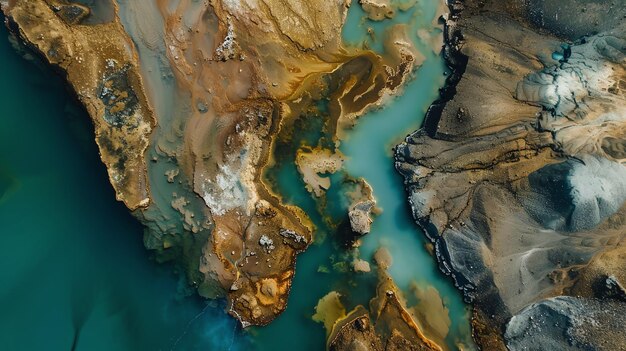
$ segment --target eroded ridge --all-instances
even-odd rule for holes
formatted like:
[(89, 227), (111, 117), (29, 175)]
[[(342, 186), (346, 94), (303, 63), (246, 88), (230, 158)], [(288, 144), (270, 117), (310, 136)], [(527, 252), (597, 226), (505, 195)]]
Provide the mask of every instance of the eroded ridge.
[(95, 126), (96, 138), (102, 160), (106, 165), (111, 183), (115, 189), (118, 200), (122, 201), (132, 210), (145, 207), (150, 203), (149, 188), (146, 177), (146, 166), (144, 154), (149, 143), (149, 137), (156, 124), (156, 119), (147, 100), (139, 70), (137, 56), (132, 42), (117, 18), (109, 22), (82, 26), (81, 21), (90, 16), (90, 8), (61, 0), (44, 1), (1, 1), (0, 5), (7, 18), (7, 24), (14, 34), (65, 75), (72, 88), (89, 113)]
[(626, 171), (624, 146), (626, 142), (626, 33), (623, 8), (616, 9), (610, 20), (593, 25), (579, 21), (579, 13), (587, 11), (591, 17), (599, 15), (600, 4), (571, 0), (558, 7), (543, 5), (539, 2), (514, 3), (466, 1), (450, 3), (451, 14), (447, 21), (445, 55), (452, 72), (441, 99), (430, 108), (424, 128), (412, 134), (396, 150), (396, 168), (404, 175), (414, 216), (434, 243), (442, 270), (453, 276), (458, 286), (474, 304), (474, 335), (484, 349), (533, 349), (538, 341), (548, 349), (620, 349), (626, 342), (616, 329), (622, 319), (626, 258)]

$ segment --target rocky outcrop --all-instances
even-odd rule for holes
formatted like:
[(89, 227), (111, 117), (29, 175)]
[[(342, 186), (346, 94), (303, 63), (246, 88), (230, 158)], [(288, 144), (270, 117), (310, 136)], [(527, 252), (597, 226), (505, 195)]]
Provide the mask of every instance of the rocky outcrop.
[(348, 214), (352, 231), (360, 235), (364, 235), (370, 232), (372, 221), (370, 215), (375, 205), (375, 201), (366, 201), (360, 202), (352, 206)]
[[(584, 309), (598, 317), (602, 332), (594, 337), (575, 340), (598, 349), (613, 349), (602, 343), (602, 336), (612, 337), (618, 334), (610, 330), (620, 323), (619, 314), (603, 313), (602, 304), (621, 304), (612, 300), (606, 302), (606, 285), (599, 284), (609, 276), (620, 273), (626, 265), (626, 195), (624, 146), (626, 141), (626, 31), (622, 9), (610, 14), (600, 26), (580, 22), (576, 13), (600, 17), (600, 3), (573, 1), (552, 6), (545, 2), (468, 1), (450, 3), (451, 13), (446, 20), (446, 43), (444, 53), (451, 71), (440, 99), (431, 106), (422, 129), (410, 135), (396, 150), (396, 168), (404, 176), (414, 217), (434, 244), (441, 269), (453, 277), (457, 285), (474, 305), (474, 332), (477, 342), (486, 349), (524, 349), (540, 329), (520, 323), (538, 313), (547, 324), (551, 317), (543, 312), (546, 307), (565, 304), (578, 307), (558, 309), (564, 320), (576, 320)], [(559, 328), (533, 341), (542, 343), (538, 349), (551, 349), (550, 345), (573, 345)], [(560, 294), (580, 297), (543, 300)], [(575, 333), (587, 327), (578, 323)], [(622, 276), (615, 281), (625, 284)]]
[(623, 326), (626, 321), (626, 303), (612, 300), (589, 299), (566, 296), (562, 296), (544, 300), (528, 307), (513, 317), (507, 325), (505, 335), (510, 350), (586, 350), (593, 349), (600, 350), (620, 350), (624, 348)]
[(368, 18), (374, 21), (379, 21), (383, 20), (387, 18), (393, 18), (396, 12), (389, 0), (360, 0), (360, 3), (364, 11), (368, 14)]
[(373, 217), (381, 213), (381, 209), (376, 206), (376, 200), (371, 186), (362, 178), (351, 181), (352, 186), (346, 189), (346, 193), (350, 201), (350, 205), (348, 209), (348, 220), (352, 234), (347, 243), (350, 246), (358, 245), (358, 239), (371, 231), (371, 227), (374, 220)]

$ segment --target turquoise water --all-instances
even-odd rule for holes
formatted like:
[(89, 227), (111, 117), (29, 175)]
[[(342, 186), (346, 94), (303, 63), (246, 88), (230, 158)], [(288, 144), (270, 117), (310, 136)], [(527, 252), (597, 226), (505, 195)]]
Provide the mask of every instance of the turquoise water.
[(179, 283), (170, 266), (154, 264), (142, 243), (142, 227), (115, 198), (93, 140), (92, 127), (88, 118), (66, 91), (60, 79), (19, 56), (9, 44), (5, 27), (0, 25), (0, 159), (0, 317), (0, 350), (228, 350), (249, 349), (248, 339), (225, 313), (220, 302), (207, 303), (193, 297), (184, 297), (188, 292)]
[[(453, 349), (458, 342), (471, 345), (470, 327), (468, 322), (469, 308), (462, 300), (460, 293), (438, 269), (433, 258), (426, 249), (427, 240), (421, 231), (414, 222), (407, 201), (402, 178), (394, 169), (393, 147), (403, 141), (404, 137), (421, 126), (428, 106), (438, 97), (438, 88), (444, 85), (444, 72), (445, 66), (442, 58), (434, 53), (427, 44), (420, 41), (416, 36), (412, 36), (415, 45), (426, 58), (425, 62), (415, 73), (415, 78), (406, 85), (404, 91), (383, 109), (374, 110), (361, 118), (354, 129), (348, 135), (348, 139), (342, 143), (340, 149), (348, 158), (345, 167), (349, 174), (356, 177), (363, 177), (373, 188), (378, 205), (383, 211), (381, 215), (375, 218), (371, 232), (364, 237), (360, 251), (363, 258), (371, 260), (375, 251), (383, 245), (392, 253), (394, 263), (389, 270), (397, 285), (408, 295), (411, 283), (416, 283), (422, 286), (433, 286), (437, 289), (450, 313), (451, 325), (447, 339), (448, 345)], [(422, 0), (413, 9), (401, 13), (394, 19), (409, 24), (410, 28), (438, 31), (432, 28), (431, 21), (435, 16), (437, 1)], [(378, 34), (384, 27), (384, 23), (361, 20), (351, 33), (343, 33), (350, 40), (358, 36), (353, 33), (361, 31), (361, 38), (365, 36), (367, 27), (375, 27)]]
[[(391, 0), (391, 4), (399, 4), (416, 3), (416, 5), (412, 6), (405, 10), (397, 10), (392, 20), (374, 21), (368, 19), (366, 13), (358, 3), (358, 1), (353, 1), (352, 5), (349, 10), (346, 22), (347, 25), (343, 27), (342, 35), (344, 43), (351, 46), (368, 48), (379, 54), (385, 54), (384, 46), (386, 31), (390, 26), (397, 24), (406, 24), (410, 29), (416, 29), (422, 27), (431, 29), (430, 22), (432, 15), (436, 9), (436, 0)], [(372, 29), (372, 34), (368, 33), (368, 29)]]
[[(383, 245), (389, 249), (395, 261), (389, 272), (408, 297), (410, 284), (414, 282), (423, 287), (435, 286), (450, 312), (451, 326), (446, 341), (452, 350), (460, 343), (471, 345), (468, 309), (449, 279), (438, 271), (434, 258), (429, 255), (425, 247), (426, 240), (411, 217), (401, 176), (395, 171), (392, 150), (408, 133), (419, 128), (427, 108), (437, 97), (437, 89), (444, 84), (444, 61), (416, 37), (417, 29), (424, 29), (436, 34), (440, 29), (431, 27), (437, 5), (436, 1), (422, 1), (410, 10), (399, 13), (393, 20), (373, 22), (365, 18), (365, 14), (355, 1), (350, 9), (342, 37), (349, 45), (369, 48), (381, 54), (385, 54), (382, 42), (387, 28), (394, 24), (403, 23), (416, 34), (411, 37), (426, 60), (400, 95), (384, 108), (366, 113), (339, 148), (348, 158), (346, 165), (347, 174), (341, 172), (332, 176), (332, 185), (327, 194), (326, 202), (314, 199), (306, 190), (294, 163), (296, 149), (302, 145), (313, 146), (322, 145), (327, 146), (330, 136), (324, 134), (320, 123), (300, 123), (294, 128), (300, 132), (297, 138), (278, 144), (275, 151), (277, 166), (269, 170), (266, 175), (286, 203), (298, 205), (307, 212), (316, 226), (315, 243), (303, 254), (298, 257), (296, 274), (287, 310), (270, 326), (254, 330), (255, 340), (261, 350), (289, 350), (296, 344), (300, 350), (319, 350), (324, 348), (324, 330), (322, 325), (313, 322), (311, 318), (318, 300), (332, 290), (339, 291), (348, 310), (359, 304), (367, 304), (373, 293), (376, 282), (375, 273), (358, 275), (350, 272), (349, 265), (353, 253), (341, 246), (342, 227), (340, 222), (345, 219), (348, 203), (342, 196), (345, 191), (343, 180), (348, 176), (365, 178), (372, 187), (383, 213), (375, 219), (372, 232), (364, 237), (360, 252), (361, 257), (371, 262), (374, 251)], [(325, 121), (324, 109), (319, 109), (319, 114), (306, 116), (306, 120)], [(374, 28), (374, 36), (368, 35), (368, 28)]]
[[(295, 275), (286, 311), (268, 326), (261, 328), (251, 328), (251, 332), (254, 336), (255, 344), (260, 350), (293, 350), (294, 345), (298, 345), (298, 350), (324, 350), (326, 343), (326, 333), (322, 325), (313, 321), (312, 316), (318, 300), (332, 290), (338, 291), (345, 296), (352, 295), (353, 299), (360, 292), (362, 299), (346, 301), (347, 307), (353, 307), (359, 303), (367, 303), (375, 286), (375, 278), (371, 276), (356, 276), (348, 270), (340, 271), (333, 269), (333, 264), (342, 264), (347, 253), (343, 252), (332, 238), (338, 229), (322, 217), (329, 213), (319, 211), (319, 203), (315, 201), (307, 190), (294, 162), (296, 149), (301, 145), (315, 146), (318, 142), (325, 143), (324, 134), (320, 132), (323, 124), (309, 122), (314, 121), (321, 122), (327, 116), (319, 115), (305, 117), (307, 123), (297, 124), (295, 128), (306, 133), (300, 133), (290, 142), (277, 145), (275, 153), (278, 166), (268, 171), (266, 177), (274, 182), (274, 189), (280, 193), (284, 202), (297, 205), (307, 213), (317, 228), (314, 234), (315, 242), (303, 253), (298, 256)], [(368, 288), (357, 291), (351, 289), (357, 285)], [(333, 189), (337, 187), (338, 177), (333, 177)], [(347, 204), (341, 213), (346, 214)]]

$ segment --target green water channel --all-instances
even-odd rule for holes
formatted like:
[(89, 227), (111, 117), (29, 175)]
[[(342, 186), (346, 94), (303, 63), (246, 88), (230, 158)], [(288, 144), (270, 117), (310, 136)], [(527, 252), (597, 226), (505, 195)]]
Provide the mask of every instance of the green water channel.
[[(392, 148), (403, 141), (404, 137), (421, 126), (427, 109), (438, 96), (438, 90), (444, 83), (445, 65), (441, 56), (432, 51), (428, 44), (421, 41), (417, 36), (413, 36), (414, 43), (418, 49), (426, 58), (424, 64), (417, 71), (413, 80), (407, 84), (404, 92), (383, 109), (373, 111), (362, 117), (357, 126), (348, 136), (348, 140), (341, 145), (341, 151), (348, 157), (346, 168), (350, 175), (364, 178), (373, 187), (378, 206), (382, 208), (383, 213), (374, 220), (371, 233), (364, 238), (360, 251), (362, 256), (370, 259), (379, 247), (384, 246), (391, 252), (394, 262), (389, 270), (396, 283), (407, 295), (412, 282), (422, 286), (432, 286), (437, 289), (449, 311), (451, 321), (450, 330), (446, 341), (453, 350), (458, 343), (465, 344), (469, 349), (472, 345), (469, 322), (469, 308), (462, 300), (461, 295), (448, 278), (442, 275), (436, 266), (435, 260), (427, 251), (425, 247), (427, 240), (412, 218), (402, 177), (395, 171)], [(429, 30), (436, 12), (437, 0), (423, 0), (418, 2), (414, 13), (409, 12), (410, 18), (404, 19), (414, 30), (418, 28)]]
[(0, 343), (0, 349), (9, 351), (56, 350), (245, 350), (250, 349), (247, 336), (241, 332), (235, 321), (224, 313), (224, 303), (201, 301), (180, 284), (170, 266), (156, 264), (143, 246), (141, 226), (115, 198), (94, 142), (93, 129), (88, 117), (66, 90), (62, 81), (47, 68), (43, 69), (19, 56), (9, 43), (7, 30), (0, 25), (0, 161)]

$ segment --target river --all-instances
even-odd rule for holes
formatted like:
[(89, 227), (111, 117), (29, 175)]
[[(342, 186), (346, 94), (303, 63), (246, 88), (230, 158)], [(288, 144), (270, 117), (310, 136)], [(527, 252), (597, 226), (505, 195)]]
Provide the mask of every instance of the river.
[[(295, 344), (301, 350), (319, 350), (324, 348), (324, 329), (321, 324), (313, 322), (311, 318), (318, 300), (332, 290), (339, 291), (348, 310), (359, 304), (367, 304), (372, 295), (376, 282), (375, 273), (356, 275), (344, 266), (353, 253), (341, 251), (336, 242), (329, 238), (337, 235), (337, 227), (331, 224), (345, 218), (349, 205), (344, 196), (343, 180), (347, 177), (363, 177), (373, 188), (378, 205), (384, 212), (375, 218), (371, 232), (364, 237), (360, 249), (360, 257), (370, 262), (375, 251), (382, 246), (390, 250), (394, 262), (389, 272), (407, 297), (411, 297), (411, 286), (416, 285), (423, 289), (435, 288), (449, 312), (450, 325), (446, 343), (452, 350), (460, 343), (472, 347), (469, 322), (469, 310), (451, 281), (438, 270), (435, 260), (426, 249), (427, 240), (412, 219), (401, 177), (395, 170), (392, 148), (399, 143), (411, 132), (419, 128), (428, 107), (437, 97), (438, 90), (444, 83), (445, 66), (442, 58), (426, 42), (417, 36), (419, 29), (434, 34), (441, 30), (432, 26), (439, 4), (435, 1), (419, 1), (410, 11), (399, 12), (393, 20), (372, 22), (355, 2), (351, 6), (343, 33), (344, 41), (351, 45), (365, 45), (382, 54), (384, 50), (382, 43), (385, 29), (394, 24), (407, 23), (416, 47), (425, 57), (424, 64), (416, 71), (400, 95), (390, 101), (381, 109), (376, 109), (362, 116), (354, 129), (348, 131), (346, 140), (342, 141), (340, 150), (347, 158), (344, 171), (333, 175), (331, 188), (327, 194), (327, 201), (322, 206), (305, 189), (305, 185), (295, 166), (295, 152), (302, 145), (327, 146), (329, 137), (323, 133), (320, 123), (304, 122), (298, 125), (300, 129), (299, 138), (293, 138), (290, 144), (280, 146), (276, 154), (280, 154), (279, 165), (268, 172), (268, 177), (286, 202), (303, 208), (317, 226), (316, 241), (306, 252), (298, 257), (296, 273), (287, 311), (269, 326), (255, 330), (257, 344), (264, 350), (291, 350)], [(376, 35), (372, 40), (367, 28), (373, 28)]]

